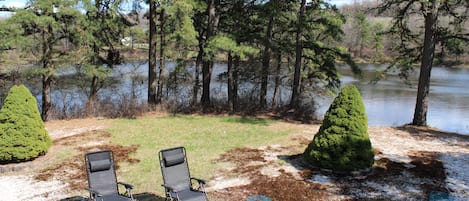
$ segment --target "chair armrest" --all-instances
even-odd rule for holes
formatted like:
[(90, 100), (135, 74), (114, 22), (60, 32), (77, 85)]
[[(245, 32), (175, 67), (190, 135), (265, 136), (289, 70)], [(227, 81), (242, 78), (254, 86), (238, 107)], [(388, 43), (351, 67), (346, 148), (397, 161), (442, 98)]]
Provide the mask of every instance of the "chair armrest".
[(133, 189), (134, 188), (133, 185), (122, 182), (118, 182), (116, 183), (122, 185), (127, 189)]
[(196, 178), (191, 178), (191, 180), (195, 180), (196, 181), (200, 184), (206, 185), (204, 184), (206, 184), (205, 180), (200, 179)]
[(90, 193), (91, 194), (97, 197), (101, 197), (102, 195), (98, 192), (97, 191), (90, 188), (85, 189), (88, 190)]

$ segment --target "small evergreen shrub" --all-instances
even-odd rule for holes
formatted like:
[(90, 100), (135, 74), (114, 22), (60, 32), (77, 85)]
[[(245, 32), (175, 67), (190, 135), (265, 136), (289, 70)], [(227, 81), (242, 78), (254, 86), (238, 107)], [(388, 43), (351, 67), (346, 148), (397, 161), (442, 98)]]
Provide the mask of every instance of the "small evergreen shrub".
[(305, 160), (316, 166), (327, 169), (339, 172), (348, 172), (365, 169), (371, 167), (374, 162), (374, 154), (368, 134), (367, 128), (368, 128), (367, 118), (365, 112), (365, 108), (360, 94), (357, 88), (353, 85), (349, 85), (344, 87), (335, 99), (326, 113), (322, 125), (312, 141), (305, 150), (304, 154)]
[(24, 85), (13, 86), (5, 100), (2, 108), (0, 111), (0, 163), (21, 162), (31, 160), (46, 153), (51, 144), (51, 140), (48, 134), (37, 107), (36, 99)]

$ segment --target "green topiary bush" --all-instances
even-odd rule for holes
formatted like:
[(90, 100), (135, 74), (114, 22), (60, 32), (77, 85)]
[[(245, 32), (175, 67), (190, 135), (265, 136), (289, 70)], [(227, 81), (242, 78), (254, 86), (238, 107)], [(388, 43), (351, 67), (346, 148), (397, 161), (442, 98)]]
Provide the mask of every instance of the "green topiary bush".
[(23, 84), (19, 86), (13, 86), (5, 100), (2, 108), (0, 111), (0, 163), (21, 162), (31, 160), (46, 153), (51, 144), (51, 139), (48, 134), (44, 124), (39, 113), (36, 100), (30, 92)]
[(344, 87), (335, 99), (326, 113), (322, 124), (318, 132), (315, 136), (313, 140), (308, 146), (304, 153), (304, 158), (310, 163), (319, 167), (339, 172), (348, 172), (365, 169), (371, 167), (374, 162), (374, 154), (368, 134), (367, 128), (368, 128), (367, 118), (365, 112), (365, 108), (360, 94), (357, 88), (353, 85), (349, 85)]

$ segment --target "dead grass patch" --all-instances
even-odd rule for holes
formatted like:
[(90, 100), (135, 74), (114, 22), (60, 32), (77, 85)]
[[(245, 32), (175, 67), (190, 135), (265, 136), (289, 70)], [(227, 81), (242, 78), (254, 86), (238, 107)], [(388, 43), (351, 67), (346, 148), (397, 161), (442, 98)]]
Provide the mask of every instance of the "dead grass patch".
[(434, 152), (418, 152), (413, 155), (409, 156), (412, 158), (411, 164), (415, 166), (416, 167), (411, 168), (411, 169), (415, 176), (422, 178), (440, 178), (443, 182), (446, 178), (446, 175), (444, 169), (443, 163), (438, 159), (439, 155), (438, 153)]
[(250, 184), (242, 186), (229, 188), (219, 191), (211, 193), (212, 195), (217, 197), (216, 200), (224, 200), (228, 201), (231, 200), (235, 201), (244, 200), (250, 195), (261, 194), (269, 197), (273, 200), (282, 201), (302, 201), (327, 200), (331, 196), (328, 191), (324, 191), (320, 184), (313, 183), (302, 180), (297, 180), (290, 174), (283, 172), (279, 177), (271, 177), (259, 174), (255, 175), (251, 175), (254, 179)]
[(382, 158), (374, 162), (375, 163), (372, 172), (368, 177), (368, 178), (378, 180), (382, 180), (386, 181), (388, 177), (394, 177), (394, 176), (399, 174), (406, 169), (404, 163), (395, 162), (390, 160), (387, 158)]
[[(265, 156), (274, 153), (282, 153), (297, 148), (292, 146), (288, 147), (274, 147), (270, 146), (259, 149), (255, 148), (236, 148), (221, 155), (219, 161), (232, 163), (236, 165), (234, 169), (230, 171), (230, 174), (234, 174), (240, 177), (245, 177), (252, 181), (248, 184), (224, 189), (209, 193), (216, 196), (215, 200), (235, 201), (244, 200), (250, 195), (259, 194), (265, 195), (275, 200), (288, 201), (292, 200), (299, 201), (327, 200), (331, 195), (319, 184), (307, 181), (306, 175), (310, 175), (311, 170), (305, 169), (297, 172), (300, 175), (304, 175), (299, 177), (287, 172), (281, 168), (277, 171), (281, 172), (278, 176), (266, 175), (261, 173), (261, 168), (278, 168), (279, 164), (274, 160), (266, 160)], [(277, 157), (290, 162), (296, 163), (298, 159), (299, 155), (295, 155), (290, 157), (282, 155), (277, 155)]]
[[(435, 191), (447, 192), (445, 188), (445, 170), (442, 163), (438, 158), (438, 154), (434, 152), (412, 152), (409, 156), (413, 161), (409, 163), (396, 162), (383, 156), (378, 149), (375, 153), (381, 157), (375, 164), (369, 174), (359, 175), (336, 175), (331, 172), (318, 169), (305, 164), (301, 154), (287, 156), (278, 154), (278, 158), (297, 168), (299, 175), (279, 169), (280, 174), (276, 176), (261, 174), (261, 169), (268, 167), (274, 168), (279, 166), (278, 162), (265, 159), (265, 155), (271, 152), (280, 153), (298, 148), (291, 146), (289, 147), (237, 148), (221, 155), (220, 161), (235, 164), (235, 168), (229, 172), (240, 177), (248, 178), (251, 182), (245, 185), (230, 187), (209, 193), (216, 196), (216, 200), (234, 201), (244, 200), (250, 195), (260, 194), (268, 196), (273, 200), (285, 201), (340, 200), (398, 200), (402, 198), (390, 192), (386, 192), (386, 186), (392, 189), (396, 187), (396, 192), (403, 191), (403, 197), (417, 200), (426, 198), (430, 192)], [(315, 182), (312, 178), (316, 175), (322, 175), (330, 179), (330, 183)], [(417, 192), (408, 189), (421, 189)]]
[(251, 163), (254, 161), (265, 162), (262, 151), (258, 149), (252, 148), (242, 147), (244, 148), (236, 148), (228, 152), (221, 155), (220, 157), (220, 161), (225, 162), (232, 162), (240, 166), (245, 166), (249, 163)]
[(425, 193), (427, 194), (433, 191), (448, 192), (445, 182), (446, 176), (445, 170), (442, 161), (437, 158), (439, 158), (439, 154), (435, 152), (420, 152), (410, 156), (412, 159), (411, 164), (415, 166), (409, 170), (417, 177), (431, 180), (434, 182), (423, 183), (421, 186)]
[[(130, 155), (136, 151), (138, 147), (137, 145), (127, 146), (115, 145), (107, 142), (112, 135), (109, 132), (101, 130), (94, 130), (82, 133), (54, 140), (54, 145), (62, 147), (57, 149), (68, 150), (72, 150), (73, 153), (71, 157), (68, 157), (39, 171), (40, 172), (33, 177), (37, 180), (46, 181), (54, 178), (55, 179), (66, 182), (71, 190), (81, 189), (85, 189), (88, 184), (86, 176), (86, 171), (84, 163), (84, 155), (88, 152), (107, 149), (112, 150), (114, 156), (115, 166), (118, 170), (120, 162), (137, 163), (141, 160), (139, 160), (131, 157)], [(102, 141), (103, 143), (99, 145), (89, 146), (81, 146), (83, 142), (88, 142), (92, 139), (94, 141)]]
[(103, 131), (104, 130), (93, 130), (89, 131), (78, 134), (65, 137), (56, 139), (53, 142), (54, 145), (71, 146), (76, 146), (83, 143), (83, 142), (90, 141), (101, 141), (109, 138), (112, 136), (111, 133)]

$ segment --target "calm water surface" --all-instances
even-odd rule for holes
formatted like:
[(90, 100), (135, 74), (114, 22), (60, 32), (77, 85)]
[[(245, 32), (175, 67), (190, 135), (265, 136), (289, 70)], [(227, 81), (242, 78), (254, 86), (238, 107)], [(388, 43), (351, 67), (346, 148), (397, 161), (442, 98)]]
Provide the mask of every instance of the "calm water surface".
[[(427, 119), (429, 126), (448, 131), (469, 134), (469, 69), (457, 69), (439, 68), (437, 67), (432, 69), (431, 85), (429, 99), (430, 97)], [(415, 106), (417, 89), (416, 84), (418, 72), (415, 72), (415, 75), (411, 82), (411, 85), (406, 84), (396, 76), (387, 79), (371, 85), (367, 80), (358, 80), (350, 76), (345, 76), (342, 80), (344, 84), (351, 83), (356, 84), (362, 95), (368, 117), (369, 125), (397, 126), (409, 123), (412, 121)], [(361, 67), (367, 72), (373, 72), (376, 66), (372, 65), (365, 65)], [(326, 111), (330, 102), (327, 102), (319, 108), (322, 114)]]

